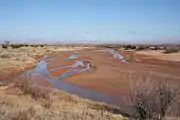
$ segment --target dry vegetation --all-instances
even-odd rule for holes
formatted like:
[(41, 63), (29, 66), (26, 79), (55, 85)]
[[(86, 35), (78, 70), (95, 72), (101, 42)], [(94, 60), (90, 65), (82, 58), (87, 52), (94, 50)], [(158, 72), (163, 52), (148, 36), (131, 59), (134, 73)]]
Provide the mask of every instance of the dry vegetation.
[[(54, 89), (48, 88), (38, 85), (34, 83), (30, 79), (26, 79), (20, 83), (14, 85), (10, 87), (0, 87), (0, 120), (111, 120), (122, 120), (126, 118), (121, 115), (123, 113), (114, 108), (113, 108), (101, 103), (97, 103), (82, 99), (72, 95)], [(180, 111), (180, 104), (178, 100), (179, 96), (179, 92), (178, 88), (173, 85), (169, 83), (155, 83), (150, 86), (150, 82), (146, 83), (141, 82), (141, 83), (134, 87), (130, 95), (130, 99), (132, 104), (135, 111), (134, 115), (125, 119), (148, 120), (163, 120), (171, 116), (177, 116), (173, 119), (178, 118)], [(13, 65), (14, 69), (18, 69), (20, 66), (31, 63), (35, 64), (37, 62), (31, 57), (41, 56), (61, 49), (62, 47), (47, 46), (41, 45), (40, 46), (34, 45), (9, 45), (11, 46), (2, 45), (0, 53), (0, 71), (8, 68), (9, 66), (12, 70)], [(128, 45), (126, 46), (121, 46), (109, 47), (117, 50), (121, 48), (127, 50), (144, 50), (150, 48), (146, 46), (138, 46)], [(166, 53), (178, 52), (180, 48), (174, 47), (170, 47), (165, 49)], [(171, 114), (170, 111), (176, 114)], [(176, 108), (172, 107), (176, 105)], [(160, 48), (155, 48), (156, 50)], [(120, 113), (118, 114), (113, 114), (115, 113)]]
[[(0, 120), (60, 120), (118, 120), (129, 120), (133, 119), (138, 120), (164, 120), (166, 119), (171, 120), (173, 115), (173, 120), (178, 119), (180, 105), (178, 100), (179, 94), (179, 89), (171, 83), (155, 83), (150, 87), (150, 82), (142, 82), (134, 87), (130, 95), (130, 99), (133, 107), (135, 110), (134, 114), (128, 118), (121, 115), (121, 113), (116, 114), (112, 113), (115, 111), (113, 108), (101, 103), (90, 102), (90, 101), (83, 99), (77, 97), (64, 92), (53, 89), (46, 88), (35, 84), (30, 80), (26, 79), (21, 85), (17, 84), (13, 86), (5, 88), (0, 86), (0, 107), (1, 105), (0, 114)], [(15, 88), (19, 88), (19, 91), (21, 91), (21, 94), (17, 94), (14, 92), (8, 92), (8, 88), (15, 92)], [(176, 109), (172, 106), (176, 104)]]
[(74, 48), (70, 47), (68, 48), (65, 46), (55, 46), (41, 45), (37, 45), (19, 44), (2, 44), (0, 47), (0, 80), (4, 80), (8, 78), (6, 77), (11, 77), (35, 66), (37, 61), (36, 58), (40, 58), (45, 55), (48, 54), (58, 51), (68, 50), (81, 49), (79, 48)]
[[(0, 120), (121, 120), (124, 118), (120, 115), (116, 114), (113, 114), (110, 110), (109, 113), (102, 103), (94, 103), (87, 100), (81, 99), (75, 96), (53, 89), (54, 90), (49, 90), (49, 88), (44, 88), (46, 87), (39, 86), (33, 83), (32, 83), (30, 79), (28, 82), (28, 79), (20, 84), (16, 84), (12, 86), (7, 88), (1, 87), (0, 92), (0, 107), (1, 105), (0, 113)], [(18, 87), (20, 92), (21, 90), (21, 94), (16, 94), (16, 92), (8, 92), (8, 89), (11, 89), (11, 91), (15, 91)]]
[(10, 47), (9, 47), (6, 49), (0, 47), (0, 80), (7, 79), (7, 77), (12, 76), (16, 74), (18, 74), (22, 72), (27, 69), (34, 67), (36, 64), (36, 59), (33, 59), (37, 57), (41, 57), (46, 53), (46, 49), (43, 47), (44, 48), (38, 47), (40, 48), (24, 47), (14, 49)]
[(133, 88), (130, 94), (130, 100), (134, 109), (135, 109), (135, 112), (132, 119), (139, 120), (163, 120), (172, 118), (172, 117), (169, 116), (173, 116), (173, 118), (174, 119), (178, 119), (177, 113), (180, 111), (176, 108), (172, 106), (176, 105), (176, 107), (179, 103), (179, 88), (170, 82), (164, 83), (156, 82), (158, 83), (150, 83), (150, 81), (143, 82), (141, 81), (142, 82), (138, 84), (134, 87)]
[[(178, 100), (179, 96), (179, 89), (173, 84), (169, 82), (165, 83), (161, 83), (159, 82), (155, 83), (145, 82), (141, 82), (135, 86), (133, 88), (130, 94), (130, 100), (133, 107), (135, 111), (133, 115), (128, 117), (123, 117), (121, 112), (114, 108), (106, 105), (102, 103), (92, 102), (88, 100), (83, 99), (55, 89), (52, 89), (37, 85), (37, 84), (33, 83), (31, 79), (27, 79), (15, 84), (8, 87), (0, 87), (0, 107), (1, 105), (0, 114), (0, 120), (61, 120), (120, 120), (163, 120), (167, 119), (169, 120), (173, 118), (173, 120), (178, 119), (180, 104)], [(13, 92), (18, 90), (22, 92)], [(176, 107), (175, 109), (174, 104)]]
[(98, 45), (95, 47), (100, 48), (110, 48), (116, 50), (116, 51), (120, 49), (127, 50), (135, 50), (139, 51), (148, 50), (163, 50), (165, 54), (166, 53), (175, 53), (180, 51), (180, 46), (178, 45), (137, 45), (133, 44), (135, 45), (131, 44), (126, 45), (120, 44), (104, 44), (106, 45), (101, 44), (103, 45)]

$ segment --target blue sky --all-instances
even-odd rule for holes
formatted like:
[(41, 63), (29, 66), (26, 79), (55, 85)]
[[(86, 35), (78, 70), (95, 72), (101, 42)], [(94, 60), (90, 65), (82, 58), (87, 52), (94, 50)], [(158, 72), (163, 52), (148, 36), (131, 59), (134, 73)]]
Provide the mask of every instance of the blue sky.
[(63, 42), (61, 41), (68, 42), (94, 41), (103, 42), (133, 43), (180, 43), (180, 0), (0, 0), (0, 41), (9, 40), (16, 42)]

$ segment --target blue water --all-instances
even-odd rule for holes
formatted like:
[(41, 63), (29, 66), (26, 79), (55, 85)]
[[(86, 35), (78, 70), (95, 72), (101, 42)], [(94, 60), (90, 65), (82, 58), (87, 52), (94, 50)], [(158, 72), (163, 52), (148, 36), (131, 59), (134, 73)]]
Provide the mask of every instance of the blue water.
[(107, 49), (103, 50), (94, 50), (100, 52), (104, 52), (112, 54), (115, 59), (121, 60), (121, 62), (126, 63), (127, 63), (126, 59), (120, 54), (115, 51), (111, 49)]
[[(116, 105), (120, 106), (121, 110), (128, 112), (131, 112), (132, 108), (124, 102), (120, 96), (118, 96), (107, 94), (100, 92), (83, 88), (67, 83), (63, 82), (63, 80), (67, 77), (71, 75), (80, 73), (86, 71), (90, 69), (90, 65), (88, 64), (84, 64), (83, 61), (75, 61), (75, 63), (73, 65), (60, 67), (61, 68), (52, 69), (48, 71), (47, 68), (47, 64), (46, 60), (42, 59), (41, 61), (37, 63), (35, 68), (28, 71), (21, 75), (22, 76), (29, 74), (30, 76), (37, 75), (43, 78), (46, 78), (43, 80), (48, 80), (55, 88), (68, 92), (68, 93), (77, 95), (77, 96), (93, 100), (95, 101), (104, 102), (108, 104)], [(51, 71), (59, 69), (63, 69), (64, 68), (69, 68), (71, 69), (64, 73), (59, 75), (57, 78), (53, 78), (49, 76), (49, 71)], [(47, 61), (52, 62), (53, 62), (53, 59), (47, 59)], [(73, 57), (69, 57), (71, 58), (75, 58), (73, 54)]]

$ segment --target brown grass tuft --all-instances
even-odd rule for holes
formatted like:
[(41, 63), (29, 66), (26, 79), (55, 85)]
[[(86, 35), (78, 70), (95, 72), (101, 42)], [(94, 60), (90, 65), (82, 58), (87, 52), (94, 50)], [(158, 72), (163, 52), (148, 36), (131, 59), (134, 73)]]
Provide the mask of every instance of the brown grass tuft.
[(51, 89), (43, 86), (38, 85), (34, 83), (33, 83), (31, 79), (25, 79), (20, 82), (22, 83), (15, 84), (15, 86), (20, 88), (23, 92), (25, 94), (30, 94), (32, 97), (33, 98), (36, 100), (40, 98), (46, 99), (50, 99), (50, 97)]

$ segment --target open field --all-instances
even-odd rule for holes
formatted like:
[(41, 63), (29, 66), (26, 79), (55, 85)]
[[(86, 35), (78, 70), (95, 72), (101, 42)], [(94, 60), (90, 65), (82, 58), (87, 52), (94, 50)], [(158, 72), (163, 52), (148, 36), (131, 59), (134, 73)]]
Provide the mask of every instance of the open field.
[[(82, 87), (99, 91), (107, 93), (119, 95), (122, 94), (126, 94), (128, 91), (130, 86), (128, 85), (133, 84), (139, 80), (144, 79), (172, 81), (180, 83), (180, 73), (179, 75), (180, 67), (180, 61), (175, 61), (173, 60), (175, 59), (179, 60), (180, 60), (180, 53), (176, 53), (165, 55), (163, 54), (165, 53), (155, 52), (157, 54), (152, 54), (152, 51), (137, 52), (135, 51), (117, 51), (127, 59), (128, 63), (123, 63), (119, 60), (115, 59), (112, 54), (95, 51), (94, 49), (92, 50), (81, 50), (77, 52), (81, 55), (75, 59), (67, 60), (58, 60), (58, 59), (53, 61), (48, 64), (47, 69), (50, 70), (54, 68), (59, 67), (70, 65), (76, 60), (80, 60), (89, 61), (93, 64), (92, 65), (96, 67), (96, 69), (82, 73), (73, 76), (73, 75), (63, 80), (65, 82), (76, 85)], [(72, 54), (74, 51), (70, 52), (60, 52), (59, 54), (49, 55), (50, 59), (51, 57), (60, 58), (64, 58)], [(64, 69), (60, 70), (56, 70), (50, 73), (53, 77), (57, 77), (65, 71), (69, 70), (67, 69)], [(170, 59), (166, 59), (168, 58), (172, 58)], [(174, 58), (172, 61), (171, 59), (173, 58)]]
[[(122, 59), (119, 59), (111, 53), (102, 51), (107, 48), (95, 47), (75, 47), (77, 48), (70, 47), (44, 46), (42, 47), (23, 47), (16, 49), (9, 48), (7, 49), (1, 49), (0, 56), (0, 78), (1, 82), (7, 81), (11, 83), (5, 87), (0, 87), (0, 94), (3, 110), (7, 109), (7, 114), (11, 115), (9, 109), (13, 111), (13, 116), (17, 117), (18, 113), (15, 110), (22, 112), (26, 107), (32, 109), (33, 105), (33, 111), (40, 111), (39, 115), (35, 115), (36, 119), (47, 119), (51, 116), (54, 116), (54, 119), (99, 119), (105, 119), (120, 120), (127, 119), (120, 115), (112, 114), (113, 110), (106, 111), (109, 109), (106, 104), (96, 102), (92, 102), (89, 100), (85, 100), (76, 96), (59, 91), (53, 87), (84, 97), (89, 93), (89, 97), (85, 97), (94, 100), (98, 100), (98, 98), (109, 100), (113, 103), (113, 99), (106, 96), (105, 94), (123, 98), (116, 103), (129, 104), (128, 99), (129, 93), (132, 87), (136, 85), (138, 82), (142, 82), (147, 80), (151, 82), (162, 81), (160, 82), (165, 82), (169, 81), (175, 83), (176, 85), (180, 85), (180, 52), (166, 54), (161, 50), (143, 50), (139, 51), (133, 50), (124, 50), (118, 49), (114, 52), (117, 54), (122, 55), (126, 62), (123, 62)], [(33, 68), (31, 72), (35, 72), (31, 75), (33, 82), (40, 86), (48, 87), (49, 88), (54, 88), (50, 94), (53, 100), (51, 107), (47, 109), (48, 104), (41, 99), (35, 100), (29, 95), (24, 94), (24, 91), (17, 87), (11, 86), (23, 83), (19, 78), (13, 77), (31, 68)], [(119, 114), (127, 113), (121, 111), (123, 106), (119, 105)], [(79, 70), (72, 74), (67, 73), (72, 70)], [(39, 95), (39, 89), (37, 93), (32, 95)], [(85, 71), (78, 72), (78, 71), (83, 70)], [(78, 66), (76, 67), (76, 62)], [(97, 93), (93, 95), (96, 91)], [(94, 108), (95, 106), (99, 108)]]

